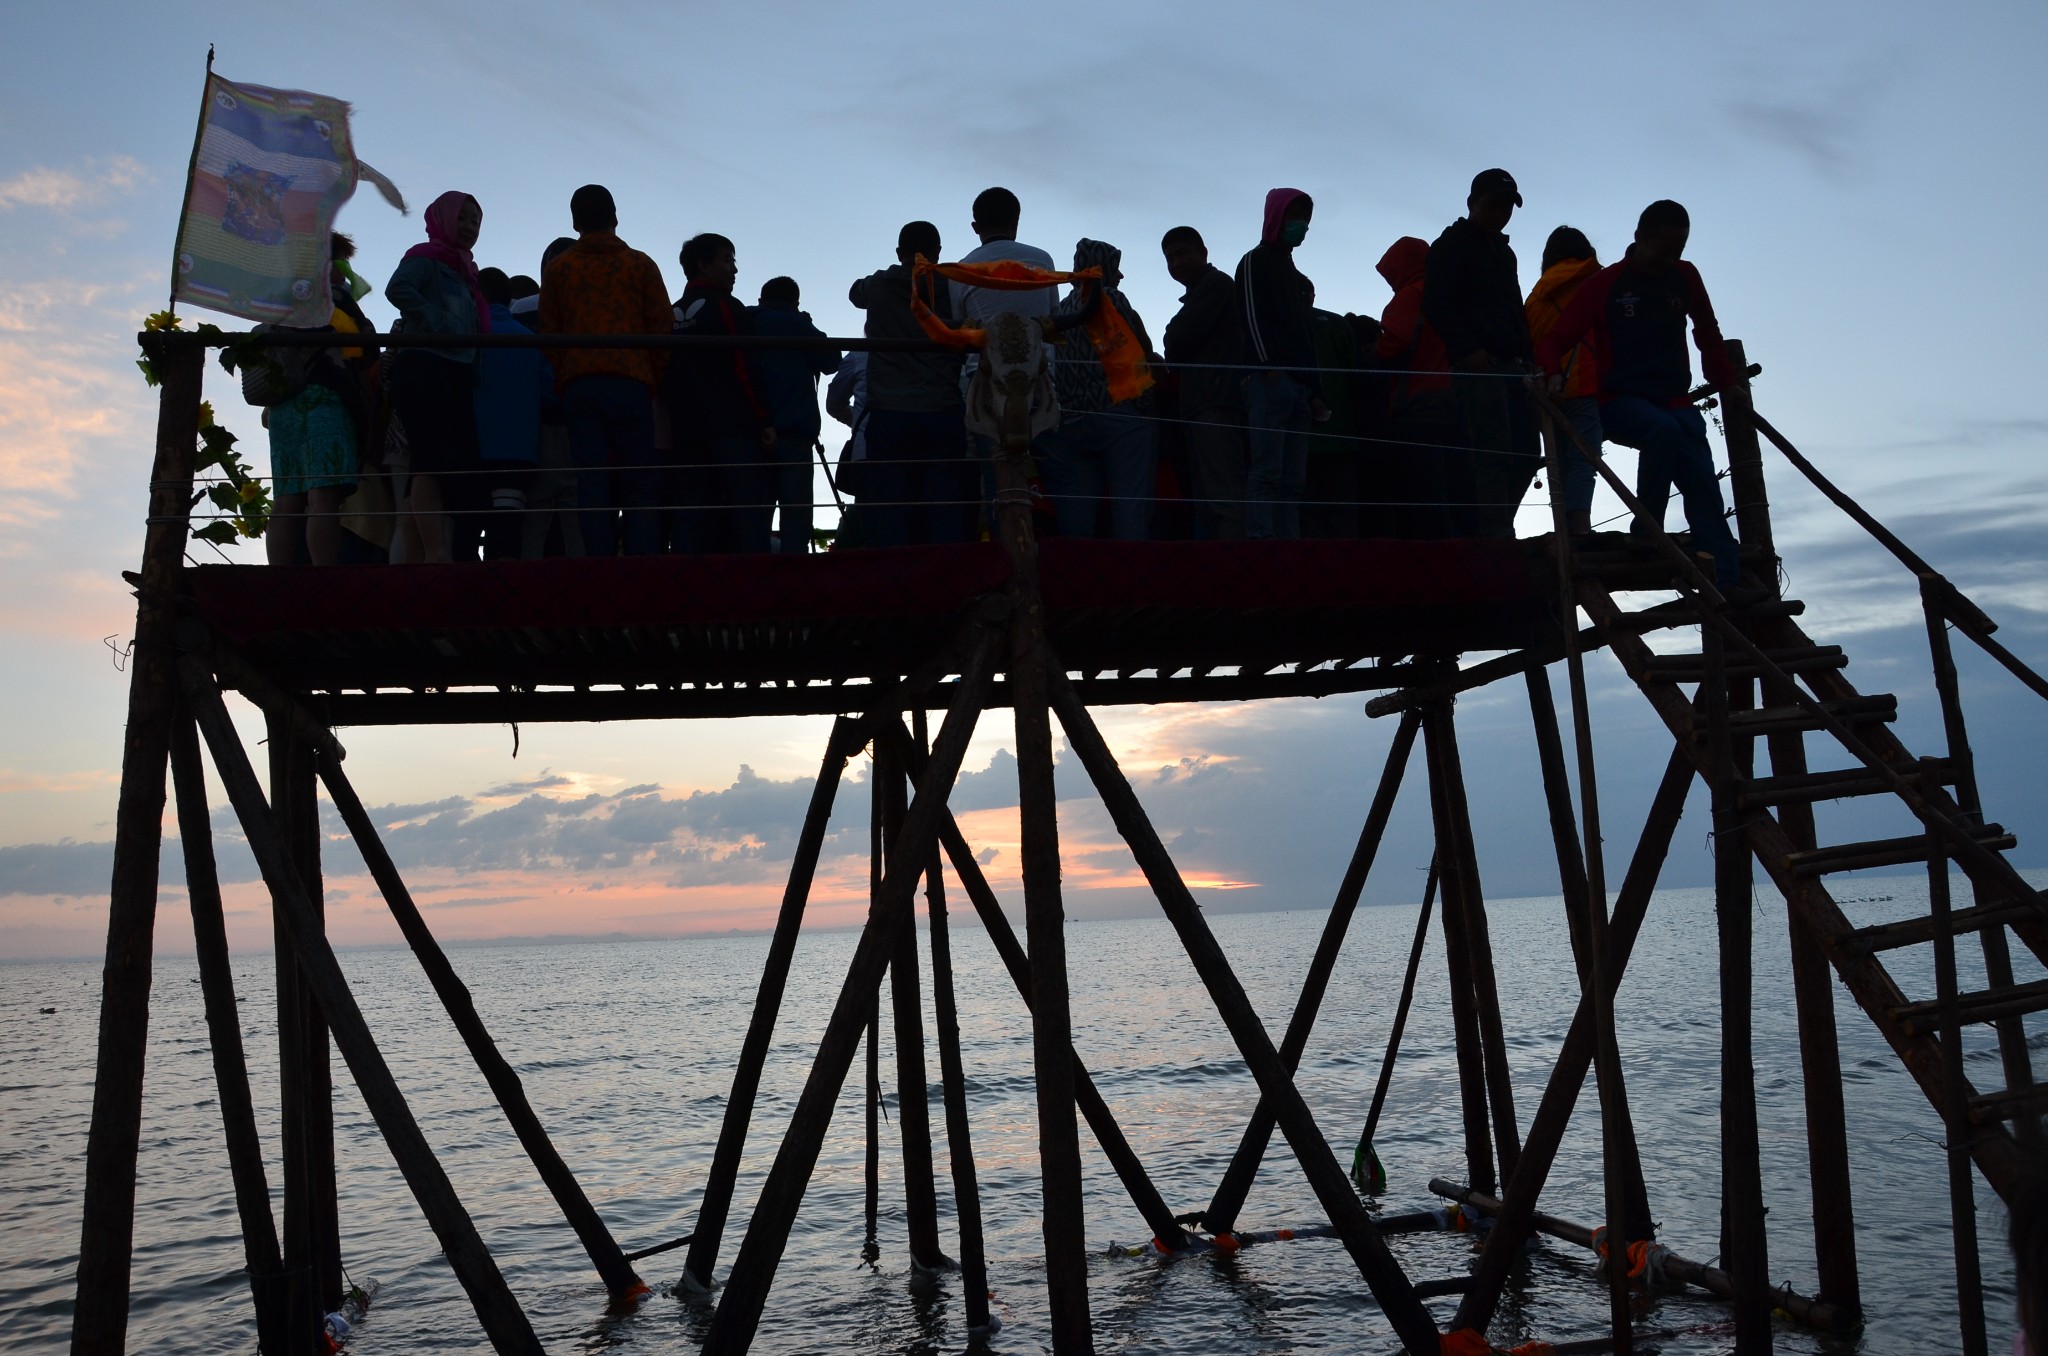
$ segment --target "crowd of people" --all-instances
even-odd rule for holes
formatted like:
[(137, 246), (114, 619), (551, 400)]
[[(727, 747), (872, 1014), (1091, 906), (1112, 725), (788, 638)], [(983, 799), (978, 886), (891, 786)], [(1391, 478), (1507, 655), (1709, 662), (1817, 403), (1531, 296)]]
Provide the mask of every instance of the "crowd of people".
[[(538, 279), (476, 264), (483, 209), (469, 194), (445, 192), (424, 213), (427, 239), (409, 250), (384, 287), (402, 332), (447, 342), (387, 351), (339, 346), (370, 327), (348, 237), (334, 236), (332, 283), (338, 346), (301, 365), (299, 380), (266, 396), (276, 504), (267, 552), (273, 563), (408, 562), (619, 554), (788, 552), (975, 540), (987, 530), (989, 440), (968, 430), (964, 402), (978, 356), (937, 347), (836, 353), (804, 310), (793, 278), (769, 278), (751, 307), (736, 300), (737, 246), (722, 234), (696, 234), (680, 250), (685, 289), (671, 299), (655, 261), (622, 240), (612, 193), (587, 184), (569, 202), (573, 234), (547, 246)], [(1324, 309), (1296, 261), (1315, 214), (1309, 194), (1284, 187), (1267, 194), (1259, 241), (1226, 273), (1193, 226), (1174, 226), (1159, 242), (1165, 270), (1185, 290), (1157, 350), (1123, 288), (1123, 252), (1103, 240), (1080, 239), (1070, 262), (1095, 280), (1018, 292), (948, 280), (925, 297), (940, 322), (975, 329), (1000, 311), (1052, 318), (1112, 305), (1147, 357), (1154, 382), (1139, 394), (1114, 399), (1087, 325), (1053, 326), (1054, 375), (1030, 455), (1043, 534), (1114, 539), (1511, 536), (1516, 512), (1542, 465), (1539, 424), (1545, 388), (1563, 415), (1561, 489), (1573, 535), (1590, 534), (1596, 459), (1606, 441), (1636, 448), (1647, 535), (1676, 486), (1696, 549), (1728, 586), (1738, 569), (1685, 343), (1689, 323), (1710, 382), (1736, 383), (1700, 274), (1683, 257), (1691, 223), (1682, 205), (1660, 200), (1643, 210), (1624, 258), (1604, 267), (1583, 231), (1560, 225), (1545, 241), (1540, 280), (1525, 298), (1506, 228), (1523, 199), (1511, 174), (1492, 168), (1473, 179), (1465, 210), (1434, 241), (1397, 239), (1377, 264), (1394, 295), (1378, 318)], [(894, 263), (851, 284), (868, 339), (921, 339), (914, 261), (942, 257), (940, 229), (914, 220), (898, 232)], [(993, 187), (973, 200), (971, 265), (1006, 261), (1054, 273), (1054, 256), (1019, 239), (1020, 200)], [(481, 334), (811, 336), (810, 346), (481, 347), (463, 342)], [(814, 532), (814, 455), (844, 510), (836, 533)], [(834, 464), (821, 443), (820, 381), (826, 410), (850, 432)]]

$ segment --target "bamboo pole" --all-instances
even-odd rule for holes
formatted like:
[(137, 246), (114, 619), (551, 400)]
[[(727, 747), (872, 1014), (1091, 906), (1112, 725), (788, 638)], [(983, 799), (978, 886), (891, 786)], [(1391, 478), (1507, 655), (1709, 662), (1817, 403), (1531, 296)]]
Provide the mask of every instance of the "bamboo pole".
[[(1490, 1322), (1511, 1269), (1529, 1235), (1537, 1201), (1560, 1146), (1587, 1073), (1597, 1053), (1595, 992), (1583, 994), (1532, 1121), (1521, 1159), (1474, 1270), (1473, 1285), (1462, 1301), (1451, 1326), (1484, 1331)], [(1618, 895), (1608, 929), (1605, 964), (1596, 974), (1609, 1000), (1619, 986), (1681, 816), (1694, 772), (1684, 751), (1676, 748), (1670, 757)]]
[[(1583, 992), (1593, 992), (1598, 984), (1592, 973), (1595, 952), (1587, 934), (1605, 921), (1604, 889), (1594, 892), (1588, 879), (1583, 842), (1596, 840), (1598, 835), (1589, 832), (1582, 841), (1573, 806), (1548, 671), (1534, 667), (1526, 675), (1540, 764), (1562, 887), (1567, 901), (1566, 914)], [(1603, 1131), (1611, 1132), (1624, 1203), (1622, 1232), (1632, 1239), (1653, 1238), (1655, 1230), (1630, 1105), (1616, 1058), (1610, 1095), (1602, 1098)], [(1591, 917), (1596, 906), (1603, 917), (1597, 921)]]
[[(328, 1032), (323, 1012), (306, 983), (276, 910), (278, 979), (281, 1044), (280, 1067), (293, 1066), (298, 1095), (282, 1109), (286, 1159), (284, 1214), (286, 1263), (295, 1276), (300, 1266), (310, 1269), (308, 1331), (319, 1332), (324, 1314), (339, 1309), (344, 1296), (340, 1253), (338, 1187), (334, 1152), (333, 1091)], [(312, 909), (312, 916), (324, 932), (324, 894), (313, 747), (296, 736), (287, 720), (266, 716), (272, 803), (283, 843)]]
[(126, 1349), (135, 1192), (166, 770), (177, 688), (173, 642), (175, 582), (185, 547), (197, 445), (204, 349), (180, 337), (152, 334), (144, 346), (161, 380), (156, 444), (150, 479), (148, 524), (143, 551), (115, 832), (106, 956), (102, 977), (95, 1081), (86, 1151), (72, 1340), (73, 1356), (110, 1356)]
[(1362, 1160), (1368, 1154), (1377, 1154), (1371, 1147), (1390, 1088), (1427, 938), (1431, 915), (1440, 884), (1439, 864), (1433, 857), (1426, 879), (1423, 901), (1418, 916), (1402, 986), (1365, 1124), (1355, 1153), (1352, 1174), (1354, 1182), (1370, 1195), (1385, 1189), (1382, 1181), (1369, 1186), (1359, 1180)]
[[(1787, 1286), (1768, 1290), (1768, 1303), (1803, 1325), (1824, 1332), (1842, 1334), (1853, 1332), (1859, 1321), (1857, 1316), (1836, 1306), (1798, 1294)], [(1660, 1267), (1666, 1279), (1691, 1285), (1732, 1302), (1736, 1293), (1736, 1283), (1728, 1273), (1666, 1250), (1660, 1256)], [(1587, 1226), (1539, 1212), (1530, 1218), (1539, 1232), (1596, 1252), (1599, 1241)], [(1430, 1184), (1431, 1192), (1495, 1216), (1498, 1229), (1498, 1213), (1504, 1204), (1494, 1197), (1436, 1178)]]
[(323, 760), (319, 774), (401, 931), (521, 1143), (615, 1302), (632, 1298), (647, 1290), (546, 1132), (526, 1094), (518, 1073), (502, 1054), (476, 1010), (471, 995), (428, 926), (357, 793), (339, 767)]
[(912, 902), (951, 788), (979, 714), (992, 656), (991, 638), (985, 633), (975, 644), (896, 843), (890, 849), (881, 891), (860, 938), (790, 1124), (764, 1186), (705, 1339), (704, 1350), (714, 1356), (747, 1351), (756, 1335), (768, 1294), (829, 1125), (842, 1086), (856, 1054), (900, 928), (912, 926)]
[(1459, 905), (1464, 881), (1455, 823), (1449, 807), (1449, 775), (1445, 769), (1439, 733), (1448, 702), (1434, 702), (1422, 709), (1432, 813), (1443, 898), (1438, 920), (1443, 930), (1459, 1081), (1462, 1125), (1468, 1179), (1481, 1189), (1495, 1189), (1494, 1145), (1488, 1118), (1486, 1066), (1464, 912)]
[(541, 1353), (540, 1343), (420, 1130), (366, 1024), (294, 870), (254, 772), (209, 675), (195, 664), (185, 667), (184, 688), (263, 877), (288, 924), (290, 941), (366, 1104), (468, 1296), (494, 1349), (501, 1353)]
[(725, 1107), (722, 1126), (679, 1285), (685, 1289), (709, 1290), (729, 1211), (754, 1106), (800, 934), (803, 917), (845, 766), (854, 751), (855, 723), (843, 717), (833, 724), (799, 835), (778, 916)]
[(1935, 921), (1934, 957), (1939, 1007), (1939, 1038), (1947, 1092), (1943, 1105), (1947, 1175), (1958, 1294), (1959, 1335), (1964, 1356), (1988, 1356), (1971, 1153), (1974, 1128), (1969, 1117), (1962, 1048), (1962, 1026), (1957, 1013), (1958, 993), (1947, 856), (1938, 848), (1929, 855), (1928, 868), (1931, 913)]
[[(897, 1122), (902, 1158), (907, 1243), (913, 1264), (926, 1270), (947, 1270), (954, 1265), (940, 1247), (934, 1157), (930, 1121), (930, 1091), (925, 1057), (918, 941), (914, 920), (896, 932), (888, 968), (893, 1017), (898, 1109)], [(904, 766), (883, 743), (875, 749), (876, 793), (882, 800), (885, 855), (893, 850), (906, 814)]]
[(258, 1347), (263, 1356), (283, 1356), (286, 1346), (282, 1260), (261, 1144), (254, 1113), (227, 941), (197, 729), (189, 719), (178, 719), (172, 733), (170, 760), (198, 965), (225, 1138), (258, 1331)]
[[(932, 982), (949, 1157), (960, 1240), (959, 1257), (965, 1314), (970, 1334), (991, 1329), (986, 1259), (978, 1180), (973, 1154), (955, 993), (948, 913), (939, 843), (934, 843), (926, 873), (926, 896), (932, 954)], [(929, 745), (925, 714), (921, 708), (915, 711), (913, 736), (920, 747)]]
[(1735, 1288), (1736, 1353), (1740, 1356), (1763, 1356), (1772, 1350), (1767, 1249), (1753, 1057), (1752, 869), (1736, 782), (1749, 774), (1748, 742), (1730, 734), (1730, 707), (1748, 707), (1752, 680), (1728, 678), (1721, 634), (1703, 626), (1705, 730), (1709, 758), (1716, 764), (1713, 793), (1716, 917), (1720, 956), (1721, 1058), (1722, 1253)]
[(1275, 1106), (1277, 1121), (1317, 1196), (1384, 1312), (1410, 1351), (1433, 1351), (1439, 1339), (1437, 1327), (1371, 1222), (1204, 918), (1111, 752), (1063, 674), (1053, 670), (1050, 694), (1071, 748), (1081, 760), (1111, 816), (1179, 936), (1259, 1086), (1262, 1096)]
[[(865, 1230), (864, 1259), (872, 1265), (879, 1257), (880, 1119), (883, 1111), (880, 1072), (880, 987), (869, 997), (865, 1033), (864, 1202)], [(871, 915), (880, 912), (884, 861), (883, 835), (883, 801), (879, 793), (879, 763), (871, 760), (870, 768), (869, 825), (869, 894)]]
[[(1405, 712), (1397, 727), (1366, 820), (1343, 877), (1280, 1047), (1281, 1060), (1290, 1074), (1297, 1070), (1395, 803), (1412, 751), (1421, 717)], [(1203, 1218), (1212, 1234), (1232, 1231), (1270, 1141), (1274, 1125), (1273, 1111), (1262, 1096)]]

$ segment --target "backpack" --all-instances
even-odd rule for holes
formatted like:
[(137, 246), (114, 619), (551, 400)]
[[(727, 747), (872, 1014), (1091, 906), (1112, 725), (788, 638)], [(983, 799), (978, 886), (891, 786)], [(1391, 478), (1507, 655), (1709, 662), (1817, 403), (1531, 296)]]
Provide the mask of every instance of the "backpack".
[[(238, 367), (243, 398), (251, 406), (270, 407), (284, 404), (295, 398), (312, 382), (316, 368), (330, 357), (330, 349), (310, 347), (277, 347), (252, 344), (241, 350), (228, 350), (235, 358), (230, 370)], [(332, 326), (304, 329), (264, 323), (255, 327), (251, 334), (280, 333), (333, 333)]]

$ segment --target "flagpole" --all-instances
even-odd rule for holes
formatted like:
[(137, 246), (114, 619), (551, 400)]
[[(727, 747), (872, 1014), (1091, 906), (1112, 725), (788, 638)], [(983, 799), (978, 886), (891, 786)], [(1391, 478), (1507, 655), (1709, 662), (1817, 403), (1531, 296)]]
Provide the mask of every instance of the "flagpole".
[(215, 51), (214, 45), (210, 43), (206, 57), (206, 75), (192, 151), (188, 164), (188, 172), (177, 227), (174, 233), (173, 262), (169, 311), (175, 315), (179, 252), (179, 244), (182, 240), (185, 214), (190, 204), (198, 157), (206, 123), (211, 95), (211, 82)]

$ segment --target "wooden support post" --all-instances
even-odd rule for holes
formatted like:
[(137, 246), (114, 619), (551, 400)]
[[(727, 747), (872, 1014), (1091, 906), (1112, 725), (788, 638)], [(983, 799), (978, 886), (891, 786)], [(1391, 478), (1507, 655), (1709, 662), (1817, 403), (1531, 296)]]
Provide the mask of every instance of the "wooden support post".
[(225, 1138), (257, 1324), (259, 1350), (265, 1356), (283, 1356), (287, 1345), (283, 1265), (248, 1076), (225, 928), (197, 730), (188, 718), (179, 718), (173, 731), (170, 755), (178, 821), (205, 1010)]
[[(918, 939), (913, 910), (912, 922), (896, 933), (888, 968), (893, 1013), (898, 1102), (897, 1127), (901, 1144), (907, 1240), (913, 1265), (929, 1270), (949, 1269), (953, 1264), (941, 1247), (938, 1224), (934, 1158), (930, 1122), (930, 1103), (923, 1030)], [(905, 816), (905, 765), (882, 744), (877, 744), (875, 762), (877, 792), (882, 800), (885, 853), (893, 850)]]
[[(1722, 389), (1718, 395), (1729, 467), (1730, 492), (1738, 534), (1743, 546), (1763, 553), (1770, 560), (1764, 567), (1767, 573), (1775, 572), (1775, 550), (1758, 432), (1750, 393), (1745, 383)], [(1745, 372), (1749, 363), (1740, 340), (1727, 340), (1725, 347), (1734, 371)]]
[(1971, 1150), (1974, 1128), (1969, 1117), (1962, 1049), (1962, 1028), (1956, 1008), (1958, 993), (1947, 853), (1937, 847), (1928, 860), (1930, 904), (1935, 924), (1934, 946), (1942, 1061), (1946, 1078), (1946, 1095), (1943, 1102), (1948, 1183), (1952, 1221), (1961, 1346), (1964, 1356), (1988, 1356)]
[[(281, 1080), (287, 1089), (295, 1084), (298, 1092), (283, 1107), (285, 1156), (284, 1229), (286, 1263), (295, 1280), (300, 1268), (308, 1268), (311, 1284), (307, 1321), (317, 1333), (324, 1314), (338, 1309), (344, 1296), (340, 1254), (338, 1190), (335, 1167), (331, 1059), (326, 1021), (290, 948), (285, 922), (276, 912), (281, 1069), (291, 1067), (293, 1076)], [(294, 733), (288, 720), (266, 715), (272, 803), (286, 852), (298, 876), (316, 922), (324, 930), (324, 895), (314, 749)]]
[(1702, 625), (1708, 753), (1717, 766), (1713, 804), (1717, 927), (1719, 935), (1722, 1042), (1721, 1078), (1722, 1254), (1735, 1287), (1736, 1353), (1746, 1356), (1772, 1351), (1768, 1264), (1753, 1058), (1752, 868), (1743, 812), (1737, 803), (1737, 777), (1749, 774), (1748, 740), (1739, 740), (1730, 733), (1730, 708), (1750, 706), (1751, 681), (1728, 679), (1723, 640), (1717, 629)]
[(125, 1350), (139, 1137), (166, 769), (177, 691), (173, 643), (175, 583), (184, 552), (197, 446), (204, 350), (183, 336), (149, 335), (144, 347), (161, 381), (156, 444), (151, 476), (116, 820), (106, 957), (103, 973), (92, 1116), (87, 1142), (72, 1341), (73, 1356), (110, 1356)]
[(583, 1246), (614, 1301), (625, 1301), (647, 1291), (546, 1131), (530, 1103), (517, 1072), (499, 1050), (475, 1008), (473, 998), (429, 928), (360, 799), (340, 767), (323, 758), (320, 769), (321, 778), (410, 947), (542, 1179)]
[(1486, 1065), (1471, 971), (1464, 912), (1459, 906), (1462, 876), (1455, 823), (1450, 813), (1447, 781), (1438, 732), (1449, 702), (1434, 702), (1422, 708), (1426, 758), (1443, 903), (1439, 913), (1444, 936), (1461, 1104), (1461, 1116), (1468, 1175), (1479, 1190), (1493, 1191), (1497, 1181), (1488, 1119)]
[[(1553, 696), (1547, 670), (1537, 666), (1526, 674), (1544, 788), (1582, 992), (1594, 992), (1594, 951), (1587, 935), (1600, 921), (1592, 916), (1597, 907), (1603, 921), (1608, 907), (1604, 898), (1596, 900), (1591, 886), (1574, 811)], [(1655, 1230), (1631, 1111), (1617, 1058), (1611, 1086), (1602, 1095), (1603, 1134), (1611, 1138), (1622, 1190), (1625, 1233), (1631, 1241), (1653, 1238)]]
[[(1170, 1251), (1184, 1248), (1187, 1237), (1152, 1181), (1093, 1082), (1078, 1053), (1070, 1047), (1076, 1103), (1141, 1215), (1154, 1232), (1155, 1239)], [(1033, 1000), (1030, 960), (950, 811), (941, 821), (940, 841), (987, 934), (1029, 1010)], [(892, 734), (904, 749), (913, 772), (920, 774), (924, 755), (899, 725)]]
[(1063, 674), (1053, 671), (1050, 694), (1067, 737), (1187, 951), (1267, 1101), (1275, 1107), (1277, 1121), (1318, 1198), (1397, 1334), (1412, 1353), (1434, 1351), (1441, 1334), (1374, 1226), (1315, 1121), (1222, 950), (1098, 729)]
[[(990, 1328), (986, 1258), (977, 1173), (973, 1156), (954, 983), (948, 914), (939, 846), (935, 841), (926, 874), (926, 895), (932, 953), (932, 982), (951, 1174), (954, 1186), (959, 1236), (959, 1262), (967, 1327), (971, 1333)], [(925, 717), (921, 708), (914, 713), (914, 737), (920, 746), (928, 744)]]
[(799, 937), (810, 890), (845, 767), (854, 750), (854, 723), (841, 717), (832, 728), (795, 849), (788, 880), (725, 1107), (723, 1121), (679, 1286), (684, 1289), (709, 1290), (731, 1203), (754, 1105)]
[(880, 894), (860, 938), (790, 1124), (764, 1186), (705, 1339), (704, 1350), (712, 1356), (727, 1356), (746, 1351), (754, 1338), (793, 1223), (825, 1137), (837, 1099), (873, 1010), (880, 982), (895, 947), (897, 930), (912, 926), (912, 903), (953, 783), (981, 709), (992, 656), (991, 640), (985, 635), (975, 645), (904, 822), (902, 834), (890, 850)]
[[(1341, 882), (1280, 1047), (1281, 1060), (1291, 1075), (1299, 1066), (1337, 960), (1389, 820), (1412, 752), (1420, 720), (1415, 712), (1407, 712), (1398, 725), (1361, 833)], [(1217, 1234), (1233, 1230), (1269, 1143), (1274, 1125), (1273, 1110), (1262, 1096), (1204, 1216), (1205, 1227)]]
[(288, 942), (303, 965), (302, 974), (319, 1002), (366, 1105), (465, 1290), (495, 1351), (539, 1356), (541, 1345), (419, 1128), (367, 1026), (293, 868), (258, 781), (208, 673), (189, 663), (184, 671), (184, 688), (266, 883), (288, 924)]
[[(1853, 1312), (1860, 1310), (1854, 1208), (1832, 973), (1823, 949), (1787, 902), (1789, 955), (1800, 1049), (1819, 1298)], [(1773, 733), (1766, 741), (1773, 777), (1796, 777), (1809, 770), (1802, 732)], [(1812, 804), (1793, 801), (1777, 808), (1778, 821), (1795, 850), (1811, 850), (1818, 845)], [(1792, 698), (1772, 682), (1765, 691), (1768, 706), (1791, 704)]]
[[(880, 1120), (882, 1112), (882, 1090), (880, 1078), (880, 987), (869, 997), (865, 1034), (865, 1087), (864, 1198), (865, 1232), (864, 1257), (871, 1265), (879, 1259), (878, 1225), (880, 1166)], [(880, 912), (884, 862), (883, 831), (883, 802), (880, 783), (880, 760), (871, 760), (869, 794), (869, 892), (871, 916)]]
[[(1491, 1320), (1507, 1276), (1529, 1235), (1537, 1201), (1559, 1148), (1597, 1047), (1595, 993), (1583, 994), (1531, 1124), (1521, 1160), (1503, 1198), (1503, 1206), (1484, 1245), (1470, 1288), (1451, 1326), (1484, 1331)], [(1619, 985), (1681, 816), (1694, 771), (1683, 749), (1672, 752), (1615, 904), (1607, 940), (1607, 961), (1599, 974), (1609, 1000)]]

